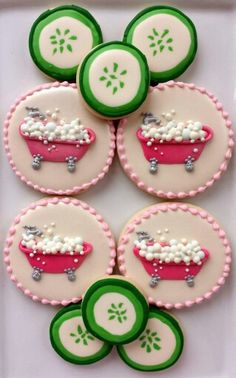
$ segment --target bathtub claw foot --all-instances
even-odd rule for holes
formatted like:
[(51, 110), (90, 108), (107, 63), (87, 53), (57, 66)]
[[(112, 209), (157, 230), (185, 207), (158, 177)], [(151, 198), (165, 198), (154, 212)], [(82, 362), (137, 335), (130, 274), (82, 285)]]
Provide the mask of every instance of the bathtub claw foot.
[(149, 169), (150, 173), (152, 174), (156, 174), (158, 170), (158, 160), (155, 158), (151, 158), (149, 162), (150, 162)]
[(40, 281), (42, 277), (42, 274), (41, 276), (42, 270), (40, 268), (34, 267), (33, 270), (32, 274), (32, 278), (36, 281)]
[(39, 154), (35, 155), (33, 155), (32, 166), (33, 169), (35, 170), (39, 170), (41, 167), (41, 161), (43, 160), (43, 156)]
[(153, 275), (150, 281), (149, 285), (151, 288), (155, 288), (158, 284), (158, 282), (159, 282), (161, 278), (157, 275), (154, 276)]
[(192, 172), (194, 169), (194, 158), (190, 156), (188, 156), (185, 160), (185, 170), (188, 172)]
[(68, 280), (72, 282), (74, 282), (76, 280), (76, 276), (75, 271), (74, 269), (69, 269), (65, 270), (65, 271), (67, 275)]
[(189, 287), (194, 287), (194, 276), (190, 275), (185, 278), (186, 282)]
[(67, 170), (72, 173), (76, 170), (76, 164), (77, 158), (72, 156), (70, 156), (66, 158), (67, 166)]

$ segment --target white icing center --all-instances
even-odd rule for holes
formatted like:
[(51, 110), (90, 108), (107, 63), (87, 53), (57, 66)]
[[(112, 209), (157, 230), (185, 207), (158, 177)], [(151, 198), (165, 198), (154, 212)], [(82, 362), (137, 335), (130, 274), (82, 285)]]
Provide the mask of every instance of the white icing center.
[[(71, 68), (78, 65), (86, 54), (92, 49), (93, 45), (93, 37), (90, 28), (86, 26), (80, 21), (72, 17), (65, 16), (57, 19), (53, 21), (43, 28), (40, 34), (39, 40), (39, 44), (40, 52), (43, 58), (48, 62), (60, 68)], [(56, 44), (51, 44), (52, 40), (50, 37), (54, 35), (58, 38), (55, 39), (60, 43)], [(56, 29), (60, 30), (61, 35), (56, 34)], [(63, 52), (60, 52), (60, 46), (64, 46)], [(64, 36), (65, 31), (69, 29), (70, 32)], [(77, 40), (70, 39), (72, 36), (76, 36)], [(57, 52), (53, 53), (54, 48), (57, 48)], [(66, 41), (62, 44), (60, 44), (62, 39)], [(67, 45), (71, 45), (71, 49), (69, 50)]]
[[(99, 298), (95, 304), (94, 309), (94, 316), (98, 325), (103, 328), (108, 332), (114, 335), (123, 335), (131, 330), (136, 320), (136, 314), (135, 309), (133, 305), (127, 297), (123, 295), (118, 293), (113, 292), (104, 294)], [(114, 319), (109, 319), (114, 313), (108, 311), (115, 309), (112, 306), (113, 303), (119, 312), (118, 304), (123, 303), (122, 307), (120, 308), (120, 312), (126, 310), (126, 311), (121, 317), (121, 323), (118, 319), (119, 316), (115, 315)]]
[(135, 240), (134, 243), (137, 248), (139, 248), (139, 255), (146, 258), (146, 260), (151, 261), (157, 259), (161, 261), (166, 263), (173, 262), (177, 263), (184, 262), (187, 264), (193, 262), (197, 264), (201, 264), (201, 260), (205, 258), (205, 254), (198, 242), (199, 241), (194, 240), (188, 241), (185, 238), (180, 241), (172, 239), (168, 242), (163, 242), (167, 245), (162, 246), (159, 242), (155, 241), (151, 242), (147, 240), (143, 240), (141, 241)]
[[(138, 60), (130, 53), (126, 51), (114, 48), (114, 49), (104, 52), (96, 58), (90, 66), (89, 75), (89, 84), (95, 98), (100, 102), (110, 107), (121, 106), (130, 103), (135, 97), (137, 95), (141, 80), (141, 72)], [(118, 66), (117, 71), (113, 72), (115, 62)], [(112, 84), (107, 87), (108, 81)], [(103, 72), (106, 67), (108, 72)], [(116, 78), (109, 77), (113, 74)], [(117, 88), (114, 94), (114, 88)], [(107, 78), (102, 80), (102, 77)]]
[[(173, 68), (185, 58), (189, 51), (191, 40), (190, 33), (188, 29), (177, 17), (166, 14), (158, 14), (149, 17), (138, 25), (135, 29), (133, 36), (132, 43), (142, 51), (146, 55), (149, 65), (151, 71), (156, 72), (162, 72)], [(170, 32), (163, 38), (159, 38), (165, 30)], [(153, 29), (154, 29), (158, 32), (158, 36), (154, 36)], [(160, 48), (161, 44), (165, 46), (161, 53)], [(155, 43), (157, 48), (149, 46), (153, 43)], [(173, 41), (167, 44), (167, 42), (170, 37)], [(155, 38), (153, 40), (147, 37), (151, 35)], [(169, 45), (174, 50), (172, 51), (168, 50)], [(158, 45), (160, 39), (163, 41)], [(155, 50), (158, 52), (154, 55)]]
[[(85, 327), (83, 322), (82, 317), (74, 317), (69, 319), (62, 323), (59, 329), (59, 336), (60, 340), (66, 350), (67, 350), (71, 353), (77, 356), (84, 357), (90, 356), (96, 354), (102, 347), (104, 343), (93, 336), (92, 335), (93, 340), (88, 339), (85, 335), (85, 337), (88, 345), (85, 345), (81, 336), (83, 335), (78, 333), (78, 326), (80, 326), (83, 333), (86, 331)], [(80, 342), (76, 342), (79, 338)], [(71, 337), (71, 334), (76, 335)]]

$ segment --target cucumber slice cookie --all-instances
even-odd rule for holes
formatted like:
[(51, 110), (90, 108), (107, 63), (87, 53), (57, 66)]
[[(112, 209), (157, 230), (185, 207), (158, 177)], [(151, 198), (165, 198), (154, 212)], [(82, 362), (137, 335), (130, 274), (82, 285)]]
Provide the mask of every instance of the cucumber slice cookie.
[(184, 72), (193, 61), (197, 50), (197, 35), (195, 27), (192, 21), (183, 13), (177, 9), (166, 6), (153, 6), (142, 11), (129, 23), (124, 34), (124, 41), (133, 45), (140, 49), (147, 59), (151, 73), (151, 80), (156, 83), (163, 82), (176, 78)]
[(109, 354), (113, 346), (100, 340), (99, 340), (89, 333), (85, 327), (82, 317), (80, 303), (75, 305), (72, 305), (59, 311), (53, 319), (50, 326), (50, 338), (52, 346), (57, 353), (66, 361), (76, 364), (89, 364), (94, 363), (102, 359)]
[(89, 108), (99, 116), (103, 118), (114, 119), (125, 116), (139, 108), (146, 98), (149, 87), (149, 70), (145, 56), (135, 47), (125, 43), (119, 42), (111, 42), (102, 44), (94, 49), (86, 56), (81, 65), (77, 75), (77, 84), (82, 97)]
[(74, 5), (65, 5), (46, 11), (37, 18), (31, 29), (29, 39), (29, 48), (32, 59), (38, 68), (47, 75), (58, 80), (63, 80), (74, 81), (76, 76), (76, 72), (79, 64), (86, 54), (93, 48), (102, 42), (102, 33), (99, 25), (90, 13), (84, 9)]
[(113, 276), (110, 278), (105, 278), (98, 281), (91, 286), (85, 294), (82, 304), (82, 311), (83, 319), (87, 329), (98, 338), (113, 344), (128, 343), (136, 339), (143, 331), (146, 325), (148, 317), (148, 305), (146, 299), (134, 285), (118, 276)]
[(150, 310), (148, 322), (144, 332), (139, 338), (130, 344), (117, 346), (117, 350), (119, 355), (124, 362), (131, 367), (137, 370), (144, 371), (159, 371), (171, 367), (179, 358), (183, 350), (184, 340), (182, 331), (177, 321), (172, 316), (165, 312), (161, 311), (154, 307), (150, 307)]

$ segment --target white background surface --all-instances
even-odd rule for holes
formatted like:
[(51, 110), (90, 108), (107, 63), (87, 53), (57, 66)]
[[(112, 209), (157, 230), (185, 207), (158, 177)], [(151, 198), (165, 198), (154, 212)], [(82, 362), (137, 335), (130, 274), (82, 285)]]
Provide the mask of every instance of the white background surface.
[[(0, 377), (5, 378), (80, 377), (86, 378), (104, 377), (123, 378), (157, 376), (158, 373), (143, 373), (132, 370), (120, 361), (115, 350), (105, 360), (90, 366), (75, 366), (67, 363), (56, 355), (51, 348), (48, 336), (48, 329), (51, 318), (56, 312), (55, 308), (35, 303), (21, 293), (9, 279), (5, 271), (5, 267), (1, 262), (0, 272)], [(186, 378), (201, 378), (236, 377), (236, 371), (236, 297), (234, 289), (236, 281), (233, 271), (224, 288), (210, 301), (198, 306), (175, 312), (181, 323), (185, 334), (185, 349), (182, 357), (174, 367), (158, 374), (163, 377)], [(235, 85), (236, 81), (236, 0), (214, 0), (174, 1), (158, 2), (179, 7), (191, 17), (197, 28), (199, 39), (199, 49), (196, 61), (180, 79), (205, 87), (215, 93), (223, 103), (235, 123), (236, 111)], [(2, 125), (8, 109), (18, 96), (37, 85), (47, 81), (34, 65), (29, 56), (27, 43), (30, 26), (44, 9), (64, 3), (57, 1), (14, 1), (0, 0), (0, 113)], [(104, 216), (117, 237), (126, 221), (139, 209), (159, 201), (138, 190), (123, 173), (116, 159), (107, 177), (90, 191), (78, 197), (93, 206)], [(236, 243), (235, 236), (236, 224), (235, 209), (236, 189), (235, 185), (236, 177), (233, 160), (230, 168), (221, 180), (215, 184), (213, 188), (189, 201), (206, 209), (214, 215), (223, 226), (232, 242), (233, 248)], [(105, 40), (122, 38), (124, 28), (136, 13), (147, 5), (154, 4), (143, 0), (88, 0), (77, 3), (91, 10), (102, 27)], [(34, 192), (19, 181), (9, 167), (1, 145), (1, 175), (0, 196), (1, 204), (0, 235), (2, 246), (9, 226), (21, 208), (42, 197), (40, 193)]]

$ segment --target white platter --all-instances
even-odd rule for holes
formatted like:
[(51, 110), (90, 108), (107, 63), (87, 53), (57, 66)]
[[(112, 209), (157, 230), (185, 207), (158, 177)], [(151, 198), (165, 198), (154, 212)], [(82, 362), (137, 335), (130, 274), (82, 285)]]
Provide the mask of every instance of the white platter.
[[(48, 332), (49, 322), (58, 309), (35, 303), (18, 291), (9, 279), (1, 260), (0, 272), (0, 378), (31, 378), (100, 377), (127, 378), (148, 376), (130, 369), (120, 361), (114, 350), (110, 356), (97, 364), (89, 366), (73, 366), (60, 359), (53, 351), (49, 343)], [(185, 334), (185, 349), (181, 360), (171, 369), (160, 373), (162, 377), (185, 378), (232, 378), (236, 376), (235, 342), (236, 338), (236, 297), (235, 293), (236, 279), (233, 271), (226, 285), (211, 301), (187, 310), (175, 311), (183, 327)], [(181, 80), (204, 86), (218, 96), (231, 116), (232, 120), (236, 121), (236, 0), (175, 0), (166, 2), (159, 2), (179, 7), (192, 18), (197, 27), (199, 39), (199, 47), (197, 60), (185, 74), (181, 76)], [(2, 124), (7, 111), (16, 98), (21, 94), (37, 85), (47, 81), (33, 64), (28, 53), (27, 39), (30, 27), (35, 18), (46, 9), (66, 2), (46, 1), (0, 0), (0, 115)], [(106, 218), (117, 238), (124, 224), (135, 211), (158, 201), (138, 190), (123, 173), (116, 158), (115, 163), (106, 178), (90, 191), (78, 197), (95, 207)], [(236, 245), (235, 235), (236, 225), (236, 172), (234, 168), (235, 157), (228, 171), (221, 180), (205, 193), (189, 201), (205, 208), (215, 216), (223, 226), (232, 242), (233, 250)], [(105, 40), (121, 38), (125, 27), (131, 18), (141, 9), (154, 2), (142, 0), (87, 0), (74, 3), (87, 7), (95, 16), (102, 27)], [(0, 190), (1, 200), (0, 238), (2, 247), (9, 226), (17, 213), (31, 202), (41, 198), (40, 193), (33, 192), (17, 179), (8, 164), (1, 144), (1, 179)]]

